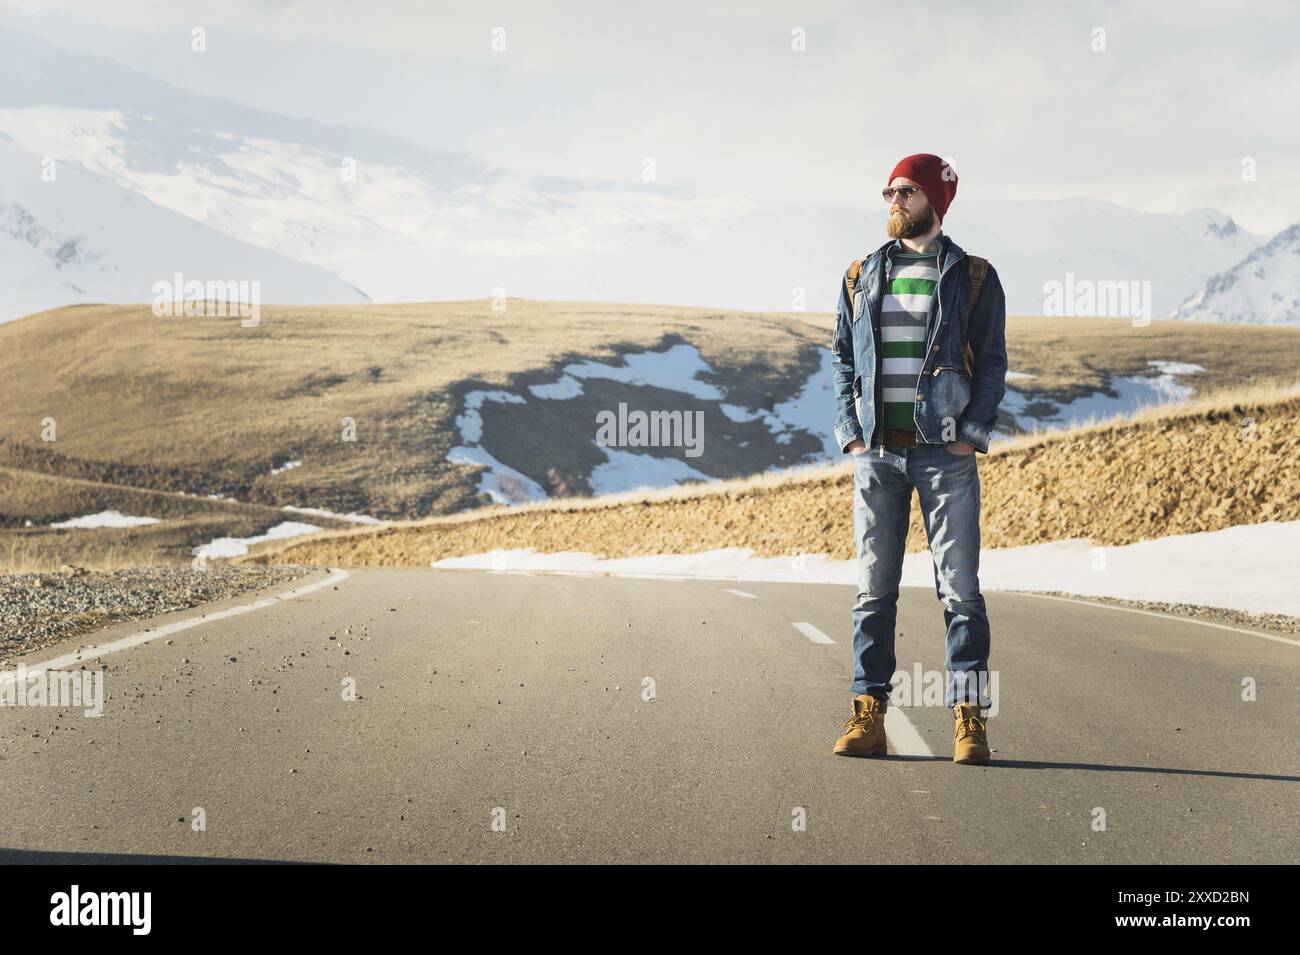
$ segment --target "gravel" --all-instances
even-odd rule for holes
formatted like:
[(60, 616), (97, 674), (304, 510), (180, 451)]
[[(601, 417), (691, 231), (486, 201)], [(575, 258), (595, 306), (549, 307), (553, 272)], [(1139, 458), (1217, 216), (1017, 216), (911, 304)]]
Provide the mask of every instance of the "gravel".
[(320, 571), (320, 567), (299, 565), (241, 565), (211, 564), (202, 570), (184, 566), (149, 566), (111, 571), (91, 571), (69, 566), (58, 572), (26, 573), (0, 576), (0, 663), (20, 654), (124, 621), (147, 618), (275, 586)]
[(1142, 609), (1205, 620), (1222, 624), (1248, 627), (1285, 633), (1300, 633), (1300, 618), (1286, 615), (1269, 613), (1254, 614), (1242, 611), (1191, 604), (1126, 599), (1076, 594), (1058, 591), (1024, 591)]

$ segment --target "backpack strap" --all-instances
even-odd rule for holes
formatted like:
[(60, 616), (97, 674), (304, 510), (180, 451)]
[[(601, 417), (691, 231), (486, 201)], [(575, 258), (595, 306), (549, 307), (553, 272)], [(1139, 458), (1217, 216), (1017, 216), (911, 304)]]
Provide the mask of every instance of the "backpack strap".
[(846, 276), (846, 287), (850, 304), (852, 304), (856, 283), (860, 275), (861, 267), (863, 260), (859, 259), (852, 262), (848, 269)]
[[(863, 259), (853, 260), (847, 271), (845, 281), (850, 309), (852, 306), (855, 287), (860, 274)], [(855, 398), (861, 394), (861, 376), (859, 375), (853, 381), (852, 391)]]
[[(967, 255), (968, 265), (968, 270), (971, 286), (967, 319), (967, 331), (969, 335), (969, 320), (974, 311), (979, 298), (983, 283), (987, 274), (988, 260), (977, 256)], [(964, 350), (966, 368), (969, 375), (973, 374), (973, 354), (968, 338)]]

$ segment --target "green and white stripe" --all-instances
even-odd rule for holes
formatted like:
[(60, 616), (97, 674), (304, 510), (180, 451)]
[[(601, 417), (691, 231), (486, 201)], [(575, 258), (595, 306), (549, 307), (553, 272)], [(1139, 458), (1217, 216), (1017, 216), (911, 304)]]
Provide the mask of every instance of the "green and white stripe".
[(940, 275), (936, 253), (917, 253), (895, 250), (889, 260), (889, 273), (881, 313), (882, 347), (879, 372), (884, 401), (884, 428), (915, 430), (914, 405), (919, 376), (925, 357), (927, 315)]

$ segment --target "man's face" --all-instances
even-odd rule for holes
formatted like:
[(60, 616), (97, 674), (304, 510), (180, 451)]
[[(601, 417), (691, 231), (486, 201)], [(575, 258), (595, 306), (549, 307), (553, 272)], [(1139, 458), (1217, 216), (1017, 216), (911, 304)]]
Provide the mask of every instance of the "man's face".
[(915, 188), (909, 199), (905, 200), (902, 193), (894, 193), (890, 206), (890, 213), (887, 225), (887, 234), (892, 238), (913, 238), (927, 234), (935, 224), (936, 219), (934, 210), (923, 190), (912, 180), (900, 176), (893, 179), (889, 186), (895, 189), (908, 186)]

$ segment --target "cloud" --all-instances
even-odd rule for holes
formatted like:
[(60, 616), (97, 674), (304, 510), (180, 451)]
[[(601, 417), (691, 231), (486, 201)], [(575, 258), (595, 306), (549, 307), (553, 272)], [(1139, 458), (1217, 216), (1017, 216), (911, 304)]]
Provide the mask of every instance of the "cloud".
[[(288, 85), (274, 109), (342, 122), (365, 112), (367, 90), (376, 90), (369, 121), (419, 142), (464, 150), (529, 174), (636, 181), (652, 157), (659, 184), (705, 193), (762, 196), (810, 206), (831, 203), (871, 208), (882, 177), (901, 154), (929, 150), (954, 158), (964, 199), (1085, 195), (1159, 212), (1182, 208), (1191, 194), (1233, 194), (1246, 155), (1260, 161), (1256, 194), (1290, 195), (1279, 176), (1300, 150), (1300, 128), (1284, 120), (1300, 99), (1300, 62), (1293, 50), (1300, 12), (1283, 1), (1251, 4), (1249, 15), (1210, 0), (1052, 5), (1010, 1), (989, 9), (951, 1), (900, 6), (848, 2), (700, 3), (486, 2), (453, 6), (395, 0), (360, 9), (345, 0), (97, 3), (87, 0), (23, 0), (8, 6), (41, 23), (51, 9), (98, 20), (146, 38), (205, 24), (217, 43), (253, 31), (279, 39), (297, 81)], [(249, 75), (241, 82), (228, 64), (219, 75), (185, 74), (209, 94), (240, 96), (268, 66), (263, 55), (239, 61), (238, 50), (225, 52)], [(355, 72), (355, 93), (339, 93), (338, 71)], [(505, 52), (491, 51), (492, 29), (505, 28)], [(1106, 51), (1091, 49), (1095, 28), (1106, 30)], [(805, 31), (806, 51), (790, 49), (794, 29)], [(147, 71), (151, 57), (143, 44), (134, 58)], [(1242, 203), (1257, 218), (1269, 202)], [(473, 79), (449, 89), (449, 76)], [(1257, 229), (1283, 225), (1253, 219)]]

